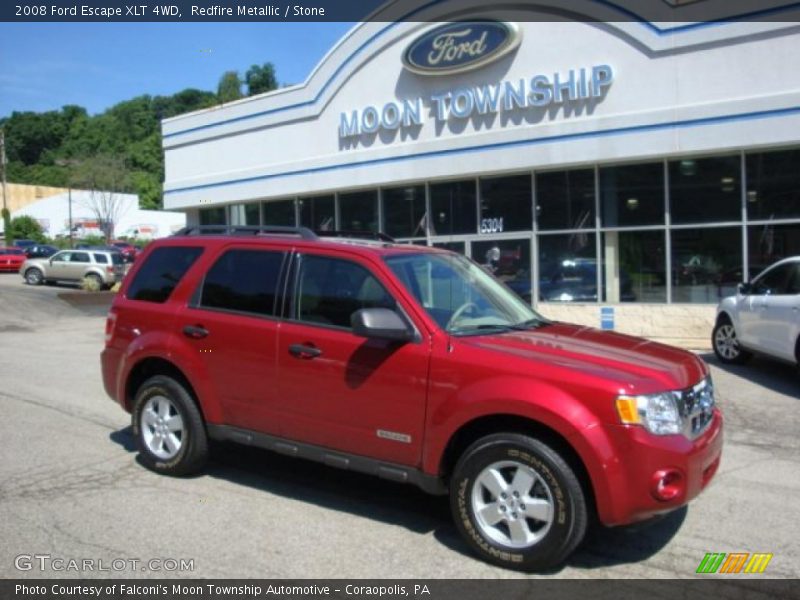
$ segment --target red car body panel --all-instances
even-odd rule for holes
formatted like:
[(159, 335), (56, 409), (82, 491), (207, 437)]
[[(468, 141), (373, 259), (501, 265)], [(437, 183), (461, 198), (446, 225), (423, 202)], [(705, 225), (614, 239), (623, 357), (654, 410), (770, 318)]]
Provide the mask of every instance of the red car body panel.
[(0, 248), (0, 272), (18, 272), (27, 258), (25, 255), (23, 250), (18, 248)]
[[(132, 369), (144, 358), (167, 360), (180, 370), (191, 384), (207, 423), (235, 426), (420, 469), (430, 475), (440, 475), (448, 444), (461, 429), (482, 418), (504, 415), (530, 420), (552, 430), (574, 449), (589, 476), (600, 521), (608, 525), (630, 523), (679, 507), (695, 497), (710, 481), (719, 464), (722, 441), (722, 415), (715, 409), (711, 425), (694, 441), (680, 435), (655, 436), (639, 426), (621, 426), (614, 402), (619, 394), (637, 395), (690, 388), (709, 374), (704, 362), (689, 352), (633, 337), (558, 322), (530, 331), (456, 337), (444, 333), (397, 279), (383, 259), (394, 253), (438, 252), (410, 246), (364, 246), (322, 241), (314, 242), (204, 236), (163, 239), (151, 244), (133, 266), (110, 310), (115, 321), (101, 359), (107, 393), (130, 412), (126, 388)], [(344, 330), (272, 318), (263, 318), (190, 308), (190, 299), (206, 271), (225, 248), (249, 246), (344, 257), (368, 268), (394, 297), (419, 334), (419, 340), (397, 346), (362, 338)], [(127, 300), (125, 293), (153, 249), (169, 245), (206, 248), (164, 304)], [(676, 497), (666, 500), (653, 496), (652, 477), (662, 469), (675, 469), (687, 482)], [(290, 344), (314, 345), (324, 353), (312, 362), (288, 358)], [(186, 325), (204, 327), (213, 333), (201, 341), (189, 339), (181, 332)], [(380, 437), (379, 429), (408, 436), (406, 443)]]

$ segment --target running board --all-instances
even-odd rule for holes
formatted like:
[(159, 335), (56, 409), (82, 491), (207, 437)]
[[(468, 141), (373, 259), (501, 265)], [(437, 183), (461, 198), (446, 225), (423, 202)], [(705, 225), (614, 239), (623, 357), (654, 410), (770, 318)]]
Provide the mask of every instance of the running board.
[(392, 463), (387, 463), (359, 455), (338, 452), (322, 447), (293, 441), (263, 433), (225, 425), (207, 424), (207, 430), (210, 438), (219, 441), (229, 441), (265, 449), (289, 456), (310, 460), (341, 469), (359, 472), (396, 482), (413, 484), (429, 494), (442, 495), (449, 493), (447, 487), (441, 478), (427, 474), (418, 469)]

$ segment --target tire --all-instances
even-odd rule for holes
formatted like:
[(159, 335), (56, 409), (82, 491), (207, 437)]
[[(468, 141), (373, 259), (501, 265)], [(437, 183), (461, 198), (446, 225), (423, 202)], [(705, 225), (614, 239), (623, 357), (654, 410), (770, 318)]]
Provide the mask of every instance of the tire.
[(181, 384), (168, 376), (158, 375), (147, 379), (137, 391), (132, 414), (132, 426), (142, 461), (152, 470), (163, 474), (176, 476), (189, 475), (202, 469), (208, 459), (208, 440), (203, 418), (193, 398)]
[(25, 271), (25, 281), (30, 285), (41, 285), (44, 279), (42, 271), (36, 267), (32, 267)]
[(92, 280), (96, 282), (98, 286), (99, 290), (105, 289), (105, 285), (101, 277), (95, 273), (90, 273), (85, 276), (85, 280)]
[(725, 364), (743, 364), (751, 358), (752, 354), (741, 347), (737, 338), (736, 331), (730, 319), (726, 317), (722, 317), (717, 322), (712, 333), (712, 347), (715, 354), (720, 361)]
[(520, 434), (502, 433), (484, 437), (470, 446), (457, 463), (450, 484), (450, 503), (456, 526), (472, 550), (487, 562), (520, 571), (545, 570), (561, 564), (583, 540), (587, 528), (588, 510), (584, 492), (573, 470), (557, 452), (539, 440)]

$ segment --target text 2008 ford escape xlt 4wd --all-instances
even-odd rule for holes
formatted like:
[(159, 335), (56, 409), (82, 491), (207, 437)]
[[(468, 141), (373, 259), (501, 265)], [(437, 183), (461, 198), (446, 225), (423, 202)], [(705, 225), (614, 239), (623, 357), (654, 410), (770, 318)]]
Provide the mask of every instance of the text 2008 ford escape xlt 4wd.
[(722, 443), (722, 421), (706, 364), (689, 352), (620, 334), (546, 320), (471, 260), (445, 250), (392, 243), (382, 239), (322, 238), (304, 228), (194, 228), (151, 244), (129, 274), (109, 313), (102, 364), (106, 392), (130, 412), (142, 459), (156, 471), (178, 476), (199, 470), (207, 458), (209, 438), (236, 441), (416, 485), (432, 493), (449, 493), (456, 526), (472, 549), (489, 562), (524, 570), (543, 569), (562, 562), (582, 540), (591, 514), (607, 525), (628, 524), (676, 509), (698, 495), (718, 469)]

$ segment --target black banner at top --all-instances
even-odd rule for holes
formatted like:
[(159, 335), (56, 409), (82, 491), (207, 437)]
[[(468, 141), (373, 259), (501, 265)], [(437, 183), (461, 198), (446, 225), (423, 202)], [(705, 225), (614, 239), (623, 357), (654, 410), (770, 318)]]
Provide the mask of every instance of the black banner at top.
[(502, 8), (493, 8), (484, 1), (467, 0), (141, 0), (11, 0), (0, 3), (0, 21), (13, 22), (257, 22), (304, 21), (432, 21), (457, 20), (465, 14), (481, 10), (485, 17), (501, 20), (530, 21), (575, 20), (656, 23), (660, 22), (767, 21), (800, 22), (800, 1), (756, 0), (521, 0), (501, 4)]

